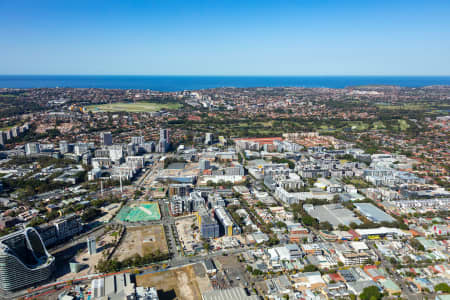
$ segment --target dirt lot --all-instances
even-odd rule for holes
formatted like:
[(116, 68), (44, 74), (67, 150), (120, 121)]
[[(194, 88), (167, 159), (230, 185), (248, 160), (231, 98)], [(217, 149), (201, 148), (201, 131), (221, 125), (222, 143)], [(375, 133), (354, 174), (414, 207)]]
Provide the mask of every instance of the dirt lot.
[(86, 248), (81, 251), (74, 257), (73, 262), (77, 262), (83, 264), (84, 266), (79, 272), (75, 273), (67, 273), (58, 278), (58, 280), (68, 280), (73, 279), (77, 277), (84, 276), (90, 274), (96, 273), (95, 268), (99, 261), (99, 260), (104, 259), (104, 251), (107, 250), (109, 251), (112, 243), (114, 243), (115, 237), (112, 233), (117, 231), (113, 230), (103, 235), (96, 240), (96, 245), (97, 253), (89, 256), (87, 248)]
[(250, 279), (247, 275), (245, 269), (244, 264), (239, 262), (236, 255), (230, 256), (224, 256), (218, 257), (214, 259), (214, 264), (215, 262), (217, 268), (221, 270), (224, 273), (225, 281), (223, 284), (228, 284), (233, 287), (239, 286), (244, 287), (249, 286)]
[(178, 269), (150, 274), (136, 276), (136, 282), (137, 286), (154, 287), (158, 290), (158, 295), (161, 300), (194, 300), (201, 299), (201, 293), (196, 278), (193, 266), (186, 266)]
[(210, 280), (206, 272), (204, 265), (199, 263), (194, 265), (194, 270), (197, 277), (197, 281), (200, 291), (205, 292), (213, 290), (213, 288)]
[(184, 218), (176, 218), (176, 227), (180, 240), (185, 252), (189, 253), (193, 251), (193, 245), (201, 242), (199, 230), (194, 231), (191, 226), (193, 225), (197, 225), (196, 216), (193, 215), (192, 217)]
[(154, 252), (158, 249), (163, 253), (167, 253), (168, 251), (167, 244), (164, 231), (162, 225), (148, 225), (150, 226), (127, 227), (125, 236), (119, 247), (115, 252), (114, 257), (120, 260), (130, 257), (136, 254), (143, 256), (149, 253)]

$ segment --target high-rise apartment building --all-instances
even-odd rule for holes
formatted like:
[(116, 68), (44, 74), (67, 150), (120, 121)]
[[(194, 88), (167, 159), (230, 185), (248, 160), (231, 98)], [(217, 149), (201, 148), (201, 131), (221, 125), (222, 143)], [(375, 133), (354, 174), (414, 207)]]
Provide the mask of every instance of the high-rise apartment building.
[(168, 151), (170, 143), (169, 130), (167, 129), (160, 129), (160, 139), (158, 145), (158, 151), (164, 153)]
[(4, 236), (0, 238), (0, 289), (7, 291), (11, 291), (30, 286), (42, 281), (49, 279), (53, 272), (55, 267), (55, 258), (48, 253), (42, 240), (36, 229), (30, 227)]
[(88, 237), (87, 240), (87, 247), (89, 255), (92, 255), (97, 253), (96, 245), (96, 241), (94, 237)]

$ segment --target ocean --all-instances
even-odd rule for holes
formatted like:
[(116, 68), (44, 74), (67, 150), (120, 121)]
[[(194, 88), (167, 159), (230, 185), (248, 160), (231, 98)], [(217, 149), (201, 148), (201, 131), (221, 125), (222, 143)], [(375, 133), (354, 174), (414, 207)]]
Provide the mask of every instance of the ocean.
[(419, 87), (431, 85), (450, 85), (450, 76), (134, 76), (112, 75), (108, 76), (98, 75), (0, 75), (0, 88), (50, 88), (61, 87), (84, 88), (129, 89), (148, 89), (160, 91), (171, 91), (194, 90), (224, 87), (309, 87), (344, 88), (350, 86), (373, 85), (394, 85), (406, 87)]

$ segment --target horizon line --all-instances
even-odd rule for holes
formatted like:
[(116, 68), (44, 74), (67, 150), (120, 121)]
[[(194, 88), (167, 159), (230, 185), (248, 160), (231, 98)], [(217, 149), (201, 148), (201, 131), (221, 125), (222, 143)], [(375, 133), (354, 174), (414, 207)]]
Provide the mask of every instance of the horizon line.
[(321, 75), (277, 75), (265, 74), (253, 75), (249, 74), (241, 75), (232, 75), (210, 74), (0, 74), (0, 76), (129, 76), (133, 76), (164, 77), (345, 77), (349, 76), (356, 77), (450, 77), (450, 74), (442, 75), (420, 75), (422, 74), (406, 75), (397, 74), (389, 75), (388, 74), (382, 75), (360, 74), (349, 74), (345, 75), (341, 74)]

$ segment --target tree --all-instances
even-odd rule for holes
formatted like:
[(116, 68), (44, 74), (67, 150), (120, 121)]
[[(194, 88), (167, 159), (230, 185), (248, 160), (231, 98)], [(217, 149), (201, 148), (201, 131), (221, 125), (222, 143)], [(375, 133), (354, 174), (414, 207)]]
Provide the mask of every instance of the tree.
[(209, 252), (210, 246), (210, 244), (206, 241), (204, 241), (203, 244), (204, 251), (205, 249), (208, 253)]
[(325, 221), (326, 222), (320, 222), (319, 227), (322, 230), (330, 231), (334, 229), (333, 228), (331, 224), (329, 222)]
[(364, 289), (362, 293), (361, 292), (360, 298), (363, 300), (378, 300), (382, 298), (382, 295), (379, 290), (378, 287), (374, 286), (370, 286), (365, 288)]
[(134, 194), (134, 198), (136, 199), (143, 195), (143, 192), (139, 190), (136, 190)]
[(358, 227), (358, 225), (354, 222), (352, 222), (349, 224), (350, 228), (354, 229)]
[(316, 225), (317, 221), (317, 220), (309, 215), (306, 215), (302, 217), (302, 222), (307, 226), (311, 226)]
[(347, 231), (351, 229), (347, 226), (342, 224), (339, 224), (338, 227), (338, 229), (342, 231)]
[(93, 220), (98, 217), (101, 213), (101, 212), (99, 209), (92, 207), (88, 209), (81, 215), (81, 219), (84, 223), (89, 222)]
[(284, 222), (280, 221), (278, 221), (274, 224), (279, 228), (287, 228), (287, 226)]
[(425, 251), (425, 249), (423, 245), (417, 240), (415, 239), (411, 239), (410, 243), (412, 247), (416, 249), (417, 250), (421, 251)]
[(28, 225), (30, 227), (35, 227), (44, 223), (45, 223), (45, 220), (43, 218), (39, 217), (35, 218), (33, 218)]
[(313, 272), (318, 271), (318, 268), (314, 265), (309, 264), (311, 265), (306, 265), (304, 268), (303, 272)]
[(434, 291), (441, 291), (445, 293), (450, 293), (450, 288), (448, 284), (446, 283), (439, 283), (441, 284), (437, 284), (434, 289), (436, 290)]

